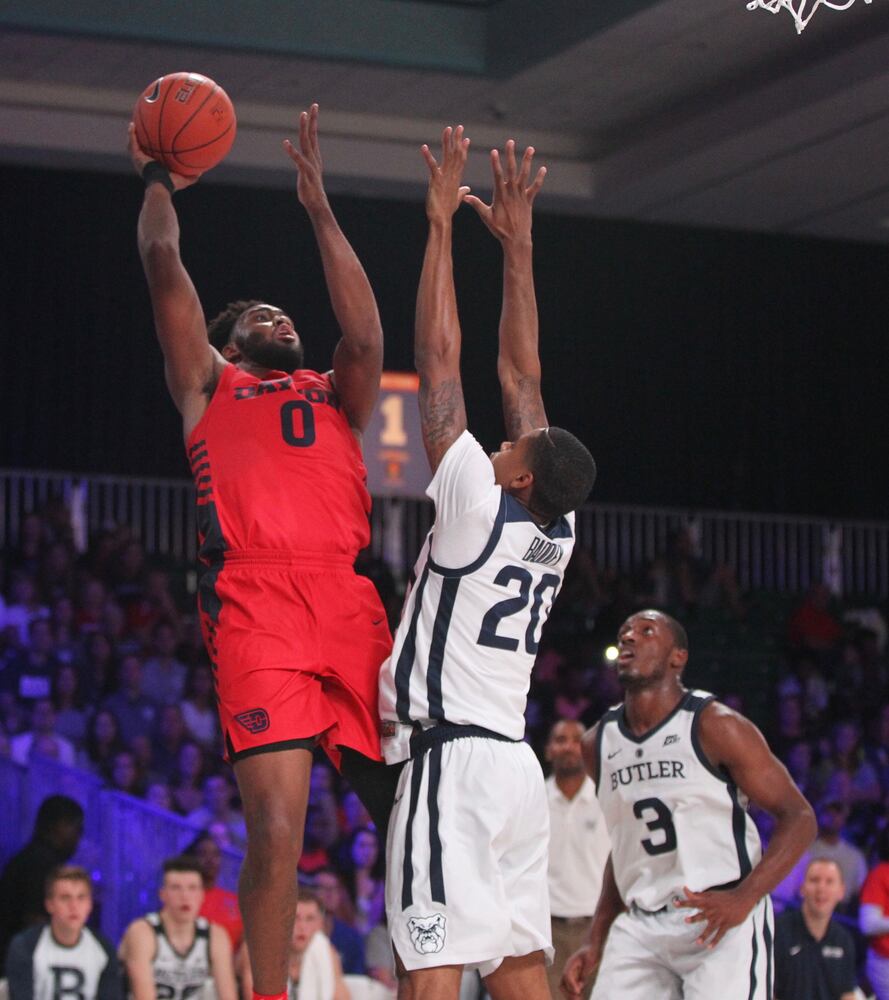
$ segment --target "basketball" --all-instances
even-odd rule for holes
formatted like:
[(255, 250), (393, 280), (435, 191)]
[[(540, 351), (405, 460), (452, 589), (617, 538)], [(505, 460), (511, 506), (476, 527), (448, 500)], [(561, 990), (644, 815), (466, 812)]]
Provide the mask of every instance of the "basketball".
[(186, 176), (195, 176), (217, 165), (229, 152), (236, 134), (236, 118), (233, 105), (225, 91), (211, 79), (196, 73), (177, 72), (163, 76), (156, 80), (140, 95), (133, 112), (137, 143), (145, 153), (163, 164), (169, 171)]

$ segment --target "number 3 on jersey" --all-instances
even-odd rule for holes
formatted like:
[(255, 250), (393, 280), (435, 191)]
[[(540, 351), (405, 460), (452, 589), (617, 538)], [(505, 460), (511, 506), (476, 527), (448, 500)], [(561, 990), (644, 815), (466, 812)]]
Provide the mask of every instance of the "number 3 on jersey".
[[(519, 648), (519, 639), (497, 633), (502, 620), (523, 612), (529, 601), (533, 579), (531, 572), (522, 566), (506, 565), (498, 572), (493, 584), (506, 588), (516, 582), (520, 585), (518, 595), (496, 603), (484, 615), (477, 643), (481, 645), (515, 652)], [(534, 589), (530, 620), (525, 631), (524, 643), (527, 654), (537, 654), (539, 643), (536, 633), (539, 623), (542, 604), (546, 590), (554, 592), (558, 589), (561, 578), (553, 574), (545, 574)]]
[[(676, 849), (677, 845), (676, 831), (672, 821), (672, 815), (668, 807), (659, 798), (645, 798), (634, 803), (633, 812), (636, 818), (643, 820), (649, 831), (663, 835), (656, 838), (646, 838), (641, 841), (641, 845), (648, 854), (654, 856), (670, 852)], [(646, 813), (650, 814), (654, 812), (654, 818), (649, 818)]]

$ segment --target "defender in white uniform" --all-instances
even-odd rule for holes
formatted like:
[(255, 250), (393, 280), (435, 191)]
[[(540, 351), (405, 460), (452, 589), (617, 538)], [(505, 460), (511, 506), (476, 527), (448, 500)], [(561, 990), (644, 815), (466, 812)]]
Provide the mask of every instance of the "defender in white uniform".
[(201, 872), (195, 859), (180, 857), (165, 861), (163, 880), (159, 895), (163, 905), (158, 913), (150, 913), (130, 924), (121, 942), (120, 953), (127, 972), (132, 1000), (185, 1000), (199, 996), (208, 984), (215, 985), (218, 1000), (238, 1000), (229, 935), (223, 928), (198, 916), (204, 895)]
[[(415, 352), (424, 443), (434, 474), (428, 493), (435, 503), (436, 520), (417, 563), (390, 659), (381, 668), (380, 698), (386, 762), (405, 761), (390, 823), (387, 848), (387, 913), (396, 951), (409, 975), (413, 996), (457, 995), (462, 967), (478, 968), (492, 997), (521, 994), (531, 1000), (549, 998), (544, 962), (551, 953), (547, 884), (548, 811), (541, 768), (523, 738), (526, 695), (542, 629), (560, 585), (574, 544), (573, 510), (586, 499), (596, 474), (587, 448), (566, 431), (548, 427), (541, 396), (530, 238), (532, 202), (543, 181), (543, 169), (529, 185), (533, 150), (528, 148), (519, 168), (512, 141), (507, 146), (504, 170), (497, 152), (492, 153), (495, 187), (492, 207), (470, 197), (460, 184), (468, 145), (461, 128), (444, 130), (441, 167), (424, 146), (430, 179), (427, 207), (429, 235), (418, 297)], [(504, 282), (498, 365), (509, 441), (489, 458), (467, 430), (459, 369), (460, 337), (451, 261), (451, 218), (463, 199), (470, 201), (504, 248)]]
[[(584, 738), (584, 757), (599, 798), (613, 845), (588, 944), (568, 960), (562, 982), (570, 996), (580, 996), (584, 983), (597, 972), (592, 998), (695, 1000), (771, 1000), (773, 977), (773, 926), (769, 894), (810, 843), (816, 830), (812, 811), (754, 725), (704, 692), (685, 690), (680, 680), (688, 655), (686, 632), (676, 620), (658, 611), (644, 611), (626, 620), (619, 633), (618, 672), (626, 693), (624, 703), (610, 710)], [(775, 832), (765, 855), (746, 807), (750, 797), (776, 818)]]

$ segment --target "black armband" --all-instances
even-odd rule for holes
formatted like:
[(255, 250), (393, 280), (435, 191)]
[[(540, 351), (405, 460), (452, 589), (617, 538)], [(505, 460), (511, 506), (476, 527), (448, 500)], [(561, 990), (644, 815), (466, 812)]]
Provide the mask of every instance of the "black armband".
[(153, 183), (160, 183), (169, 191), (171, 195), (176, 191), (169, 171), (160, 163), (154, 160), (150, 160), (143, 169), (141, 175), (146, 187)]

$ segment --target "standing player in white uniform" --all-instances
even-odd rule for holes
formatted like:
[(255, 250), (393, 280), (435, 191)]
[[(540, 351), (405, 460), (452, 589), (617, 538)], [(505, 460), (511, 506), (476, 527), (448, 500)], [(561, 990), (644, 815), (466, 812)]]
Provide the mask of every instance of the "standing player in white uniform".
[[(619, 630), (617, 667), (626, 694), (623, 704), (607, 712), (584, 737), (584, 755), (589, 775), (594, 779), (613, 845), (587, 946), (575, 953), (566, 965), (561, 986), (568, 997), (579, 997), (587, 980), (597, 972), (592, 998), (714, 1000), (772, 1000), (773, 921), (769, 895), (815, 837), (814, 813), (754, 725), (704, 692), (686, 690), (680, 680), (689, 655), (685, 630), (673, 618), (656, 610), (632, 615)], [(774, 835), (763, 855), (757, 832), (745, 809), (749, 798), (775, 817)]]
[[(541, 766), (523, 741), (526, 695), (540, 635), (574, 545), (573, 511), (588, 497), (596, 467), (587, 449), (567, 431), (549, 427), (541, 397), (531, 239), (531, 206), (544, 178), (543, 168), (531, 182), (532, 148), (517, 166), (513, 141), (507, 144), (504, 165), (493, 151), (494, 197), (491, 207), (468, 195), (461, 182), (469, 143), (461, 127), (444, 130), (442, 165), (423, 147), (430, 177), (426, 206), (429, 232), (417, 302), (415, 360), (420, 379), (419, 401), (424, 442), (434, 475), (427, 492), (436, 505), (436, 521), (419, 557), (390, 660), (382, 666), (380, 703), (386, 761), (405, 761), (389, 829), (386, 897), (389, 927), (414, 999), (456, 997), (463, 967), (478, 969), (492, 997), (547, 998), (545, 959), (551, 956), (547, 879), (548, 811)], [(504, 248), (504, 279), (498, 362), (508, 441), (490, 458), (467, 430), (459, 366), (461, 337), (452, 272), (451, 233), (453, 215), (463, 200), (469, 201)]]
[(133, 921), (126, 930), (120, 946), (120, 955), (124, 963), (133, 1000), (186, 1000), (199, 997), (207, 983), (214, 983), (218, 1000), (238, 1000), (230, 940), (224, 928), (198, 916), (204, 896), (202, 872), (194, 859), (180, 857), (165, 861), (163, 879), (159, 895), (162, 905), (160, 910)]

